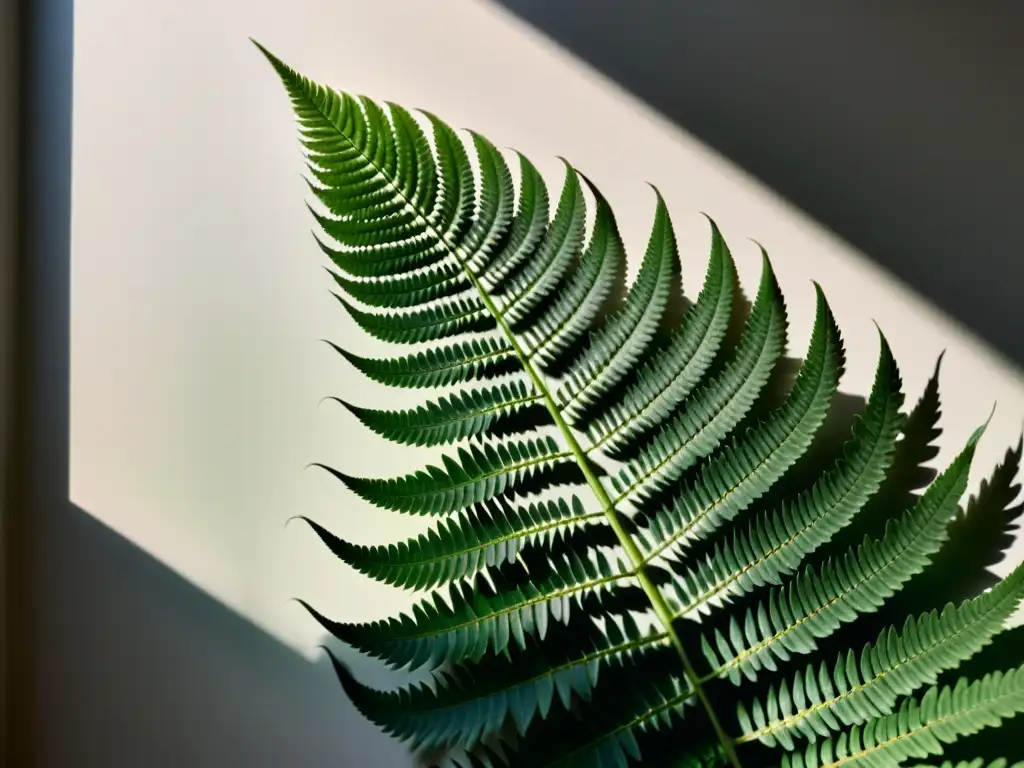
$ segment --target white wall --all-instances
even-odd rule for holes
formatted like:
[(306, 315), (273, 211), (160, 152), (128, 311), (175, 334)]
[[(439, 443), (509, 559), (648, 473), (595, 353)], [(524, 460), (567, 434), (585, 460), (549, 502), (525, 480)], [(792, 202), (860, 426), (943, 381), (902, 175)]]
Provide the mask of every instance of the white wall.
[(420, 528), (421, 522), (374, 510), (307, 463), (322, 460), (351, 474), (386, 475), (414, 468), (425, 453), (398, 451), (360, 429), (348, 414), (318, 400), (336, 394), (358, 403), (381, 403), (381, 395), (317, 340), (326, 337), (364, 353), (373, 349), (334, 303), (310, 229), (295, 131), (282, 87), (247, 38), (254, 36), (306, 75), (344, 89), (431, 110), (455, 125), (475, 128), (500, 145), (514, 146), (557, 175), (556, 155), (565, 155), (607, 193), (634, 258), (641, 253), (653, 208), (647, 181), (655, 182), (666, 197), (680, 236), (688, 294), (697, 294), (709, 238), (699, 210), (715, 217), (732, 247), (747, 286), (756, 286), (758, 257), (753, 237), (768, 248), (790, 307), (795, 353), (803, 350), (813, 315), (812, 278), (823, 285), (846, 337), (849, 363), (844, 389), (865, 394), (877, 359), (875, 319), (890, 338), (911, 399), (919, 393), (943, 348), (944, 450), (937, 463), (947, 461), (998, 400), (997, 416), (979, 453), (975, 483), (999, 458), (1024, 425), (1024, 378), (990, 350), (771, 193), (496, 7), (476, 0), (401, 1), (295, 0), (284, 4), (244, 0), (91, 0), (76, 7), (74, 75), (71, 374), (71, 501), (284, 643), (312, 656), (321, 633), (288, 598), (301, 595), (329, 613), (352, 621), (381, 617), (409, 603), (407, 597), (355, 575), (332, 558), (303, 526), (283, 526), (292, 514), (312, 515), (350, 540), (367, 543), (393, 540)]

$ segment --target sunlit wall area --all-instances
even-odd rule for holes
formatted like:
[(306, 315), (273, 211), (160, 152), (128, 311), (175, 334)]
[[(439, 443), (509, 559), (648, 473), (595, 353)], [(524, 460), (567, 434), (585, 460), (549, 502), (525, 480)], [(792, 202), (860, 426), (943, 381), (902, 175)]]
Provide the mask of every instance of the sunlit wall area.
[(312, 461), (328, 463), (354, 475), (392, 475), (419, 468), (426, 453), (397, 449), (359, 427), (351, 415), (322, 399), (333, 394), (357, 404), (393, 406), (399, 395), (370, 384), (319, 340), (327, 337), (362, 354), (375, 350), (332, 298), (322, 256), (313, 240), (295, 128), (281, 84), (248, 39), (254, 37), (306, 75), (350, 91), (421, 108), (524, 152), (556, 180), (559, 154), (568, 158), (600, 187), (614, 207), (635, 268), (655, 208), (649, 181), (663, 192), (678, 230), (687, 292), (696, 296), (707, 259), (709, 232), (701, 211), (716, 219), (732, 248), (746, 286), (755, 287), (761, 258), (752, 237), (768, 249), (788, 302), (794, 353), (803, 353), (815, 311), (812, 279), (823, 285), (845, 336), (848, 364), (844, 389), (866, 394), (878, 359), (877, 320), (893, 346), (910, 399), (918, 395), (944, 349), (942, 464), (999, 402), (997, 414), (978, 455), (975, 486), (1024, 427), (1024, 378), (984, 345), (744, 174), (491, 3), (466, 0), (350, 2), (346, 0), (295, 0), (285, 4), (247, 0), (91, 0), (76, 7), (74, 55), (71, 383), (71, 500), (231, 608), (303, 653), (312, 653), (320, 630), (289, 598), (301, 595), (329, 614), (359, 621), (382, 617), (409, 603), (409, 598), (357, 575), (335, 560), (303, 525), (284, 525), (292, 515), (310, 515), (353, 542), (388, 542), (421, 529), (422, 521), (372, 509), (324, 473), (303, 468)]

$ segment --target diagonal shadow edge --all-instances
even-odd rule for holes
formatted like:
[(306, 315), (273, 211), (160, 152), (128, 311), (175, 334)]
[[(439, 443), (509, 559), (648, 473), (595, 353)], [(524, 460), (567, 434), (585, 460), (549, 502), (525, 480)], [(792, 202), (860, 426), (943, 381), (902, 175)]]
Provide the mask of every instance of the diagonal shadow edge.
[(666, 3), (644, 0), (623, 4), (608, 0), (489, 0), (619, 85), (796, 206), (1020, 365), (1024, 365), (1024, 338), (1016, 332), (1024, 270), (1024, 230), (1016, 225), (1024, 180), (1024, 99), (1024, 52), (1010, 34), (1024, 22), (1024, 5), (970, 10), (955, 3), (940, 9), (888, 9), (883, 20), (873, 5), (832, 5), (809, 12), (804, 3)]
[(59, 564), (66, 577), (52, 580), (47, 595), (52, 607), (42, 618), (40, 632), (46, 650), (39, 662), (49, 668), (38, 693), (43, 704), (40, 727), (62, 735), (39, 748), (40, 765), (144, 765), (156, 768), (181, 765), (312, 766), (410, 765), (405, 748), (386, 737), (350, 705), (323, 655), (314, 664), (204, 592), (77, 506), (68, 503), (49, 519), (47, 560)]

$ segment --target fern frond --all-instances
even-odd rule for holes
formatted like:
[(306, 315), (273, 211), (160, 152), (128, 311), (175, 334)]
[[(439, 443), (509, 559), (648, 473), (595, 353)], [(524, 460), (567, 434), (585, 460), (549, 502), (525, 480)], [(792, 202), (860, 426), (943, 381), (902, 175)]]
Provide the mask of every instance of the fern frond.
[(766, 702), (754, 701), (749, 710), (741, 707), (740, 718), (746, 733), (740, 741), (758, 739), (770, 746), (780, 743), (787, 749), (794, 749), (793, 736), (798, 735), (812, 741), (836, 731), (889, 713), (898, 697), (910, 694), (923, 685), (935, 683), (940, 672), (955, 668), (990, 642), (1024, 598), (1024, 568), (1023, 564), (991, 591), (957, 606), (949, 605), (940, 613), (935, 611), (907, 620), (901, 633), (890, 627), (858, 655), (851, 650), (835, 661), (832, 673), (824, 662), (816, 668), (811, 664), (789, 684), (785, 682), (769, 691)]
[[(1003, 671), (1019, 633), (1002, 630), (1024, 595), (1024, 564), (1000, 582), (985, 569), (1002, 558), (1019, 513), (1017, 477), (1024, 439), (962, 510), (960, 506), (981, 428), (940, 476), (933, 469), (940, 411), (937, 365), (923, 396), (906, 417), (899, 370), (883, 334), (870, 398), (854, 417), (839, 389), (846, 363), (843, 338), (820, 286), (809, 348), (801, 361), (786, 358), (787, 308), (766, 253), (754, 305), (744, 319), (740, 275), (720, 229), (710, 218), (710, 256), (701, 291), (692, 306), (683, 297), (679, 247), (667, 203), (655, 188), (654, 217), (637, 277), (627, 284), (625, 244), (606, 196), (567, 160), (556, 197), (531, 161), (471, 131), (457, 131), (435, 115), (319, 86), (261, 48), (281, 79), (298, 122), (317, 246), (328, 259), (336, 297), (361, 335), (400, 349), (369, 358), (332, 345), (355, 368), (379, 385), (406, 389), (415, 401), (396, 409), (338, 398), (363, 426), (389, 442), (437, 450), (433, 464), (401, 477), (356, 477), (320, 464), (366, 502), (384, 510), (433, 517), (425, 533), (396, 543), (353, 544), (305, 517), (323, 544), (356, 572), (388, 585), (425, 593), (407, 613), (359, 624), (334, 621), (302, 603), (329, 634), (395, 670), (424, 670), (426, 681), (387, 691), (370, 689), (334, 659), (340, 682), (359, 710), (386, 731), (430, 752), (423, 759), (445, 766), (543, 765), (618, 768), (639, 764), (693, 768), (893, 766), (941, 755), (945, 745), (1024, 710), (1024, 670)], [(952, 762), (967, 755), (1006, 752), (973, 738), (947, 756), (947, 768), (982, 768), (983, 760)], [(787, 394), (779, 391), (793, 362), (800, 368)]]
[(364, 279), (354, 279), (328, 269), (333, 280), (344, 293), (365, 305), (373, 307), (399, 309), (421, 306), (435, 300), (444, 299), (469, 291), (472, 286), (458, 265), (448, 262), (422, 271), (391, 277), (375, 277)]
[(816, 319), (809, 352), (786, 403), (742, 436), (734, 437), (730, 444), (699, 468), (695, 479), (685, 484), (683, 490), (671, 504), (664, 506), (644, 521), (646, 528), (641, 533), (649, 561), (660, 555), (677, 552), (698, 537), (705, 537), (721, 525), (730, 521), (759, 497), (792, 466), (807, 448), (825, 418), (831, 398), (837, 387), (843, 364), (842, 340), (823, 293), (818, 287)]
[[(656, 654), (637, 655), (603, 673), (605, 683), (592, 694), (585, 717), (559, 718), (557, 731), (552, 734), (543, 729), (527, 734), (518, 753), (524, 765), (571, 766), (627, 766), (643, 758), (642, 741), (670, 730), (693, 713), (692, 691), (679, 672), (668, 649)], [(721, 750), (709, 747), (695, 752), (708, 762), (686, 763), (693, 765), (715, 765), (714, 760), (721, 757)]]
[(648, 659), (673, 653), (667, 642), (644, 643), (644, 634), (626, 613), (625, 632), (611, 621), (605, 631), (589, 621), (575, 623), (574, 631), (542, 644), (531, 642), (526, 650), (492, 658), (471, 666), (460, 666), (440, 672), (431, 683), (413, 685), (394, 692), (379, 692), (368, 688), (343, 671), (343, 683), (362, 713), (397, 737), (410, 740), (418, 746), (457, 745), (470, 748), (498, 734), (511, 724), (518, 735), (524, 735), (535, 720), (548, 717), (555, 706), (568, 713), (577, 699), (588, 702), (604, 670), (633, 663), (633, 657)]
[(598, 526), (602, 529), (603, 513), (597, 512), (587, 513), (578, 497), (573, 495), (571, 500), (555, 499), (513, 507), (502, 500), (496, 500), (440, 521), (436, 527), (416, 537), (397, 544), (374, 546), (356, 545), (340, 539), (312, 520), (305, 519), (333, 553), (353, 568), (381, 582), (409, 589), (428, 589), (453, 581), (474, 576), (489, 567), (515, 562), (524, 548), (533, 545), (545, 545), (584, 526)]
[[(702, 380), (714, 361), (723, 342), (732, 312), (737, 279), (735, 265), (718, 227), (711, 221), (712, 239), (711, 256), (701, 293), (685, 317), (682, 327), (667, 346), (641, 368), (636, 379), (618, 402), (609, 406), (608, 411), (597, 418), (588, 430), (594, 448), (601, 448), (611, 457), (622, 458), (653, 428), (669, 417)], [(761, 281), (774, 280), (767, 265)], [(781, 298), (775, 285), (776, 299), (782, 312)]]
[(506, 280), (529, 259), (547, 230), (549, 211), (549, 201), (547, 189), (540, 174), (532, 163), (520, 153), (520, 189), (518, 207), (506, 241), (480, 278), (491, 293), (497, 296), (503, 292)]
[(355, 367), (372, 380), (395, 387), (418, 388), (441, 387), (473, 380), (492, 378), (517, 369), (517, 364), (514, 351), (508, 343), (496, 338), (479, 338), (410, 354), (399, 358), (367, 358), (350, 353), (334, 344), (330, 345)]
[(715, 670), (709, 677), (726, 676), (737, 684), (743, 675), (754, 681), (762, 670), (776, 671), (778, 662), (809, 653), (817, 648), (817, 641), (863, 613), (875, 611), (913, 576), (924, 569), (947, 535), (946, 525), (966, 487), (971, 460), (984, 426), (973, 434), (962, 452), (916, 504), (897, 521), (890, 521), (882, 538), (869, 540), (835, 560), (829, 560), (819, 568), (806, 567), (783, 587), (772, 590), (770, 596), (746, 612), (742, 624), (735, 616), (729, 621), (728, 637), (719, 630), (714, 632), (714, 646), (705, 636), (703, 643), (704, 655)]
[(586, 210), (582, 187), (574, 169), (566, 163), (566, 174), (563, 189), (554, 218), (531, 258), (522, 265), (520, 269), (506, 277), (498, 308), (503, 319), (514, 331), (521, 331), (530, 314), (556, 287), (576, 260), (583, 242)]
[[(514, 186), (510, 171), (502, 155), (492, 143), (476, 132), (471, 132), (482, 180), (481, 191), (473, 224), (467, 233), (461, 248), (464, 253), (471, 254), (470, 263), (473, 272), (481, 272), (497, 254), (500, 246), (505, 239), (514, 215)], [(463, 270), (462, 277), (467, 273)]]
[(919, 494), (938, 474), (930, 464), (940, 453), (935, 441), (943, 434), (939, 424), (941, 416), (941, 399), (939, 393), (939, 378), (942, 368), (942, 357), (940, 356), (922, 393), (905, 419), (891, 465), (879, 490), (867, 503), (862, 511), (822, 552), (830, 555), (842, 551), (852, 543), (859, 542), (866, 536), (874, 536), (883, 530), (888, 521), (899, 515), (916, 501)]
[(625, 266), (625, 252), (609, 205), (600, 193), (587, 181), (596, 201), (595, 220), (590, 240), (585, 252), (568, 280), (557, 289), (549, 306), (521, 331), (527, 345), (529, 358), (536, 361), (542, 369), (549, 369), (557, 365), (579, 340), (602, 308), (616, 280), (620, 278)]
[(456, 298), (422, 309), (406, 312), (377, 313), (361, 310), (336, 294), (337, 299), (357, 324), (370, 335), (381, 340), (398, 344), (414, 344), (445, 339), (470, 332), (491, 330), (496, 327), (495, 319), (489, 315), (483, 303), (475, 298)]
[(630, 369), (649, 347), (669, 301), (673, 280), (679, 274), (678, 257), (666, 206), (656, 189), (657, 209), (650, 239), (639, 273), (629, 292), (624, 307), (595, 333), (582, 357), (570, 369), (556, 399), (561, 404), (566, 421), (572, 424), (582, 421), (599, 399), (628, 374)]
[(973, 682), (961, 678), (953, 687), (932, 687), (920, 700), (908, 699), (893, 713), (854, 727), (840, 736), (809, 746), (804, 752), (788, 754), (783, 760), (783, 768), (827, 768), (860, 765), (876, 768), (896, 768), (909, 758), (923, 759), (942, 753), (943, 745), (953, 743), (958, 737), (976, 733), (985, 728), (996, 726), (1024, 710), (1024, 666), (1009, 671), (993, 673)]
[(436, 592), (416, 604), (409, 615), (361, 624), (347, 624), (331, 621), (303, 602), (308, 611), (336, 638), (398, 669), (406, 667), (413, 671), (425, 665), (434, 670), (443, 665), (466, 661), (477, 661), (487, 653), (502, 654), (512, 644), (522, 650), (526, 648), (529, 635), (543, 640), (551, 622), (567, 622), (575, 610), (597, 611), (604, 605), (610, 605), (635, 583), (635, 577), (622, 562), (599, 551), (592, 558), (584, 558), (570, 546), (551, 564), (543, 578), (533, 578), (527, 572), (504, 578), (498, 573), (489, 574), (489, 580), (479, 576), (472, 582), (452, 583), (447, 590)]
[[(336, 400), (357, 417), (361, 423), (376, 433), (396, 443), (423, 446), (434, 446), (452, 443), (483, 434), (500, 435), (503, 427), (529, 408), (536, 408), (543, 398), (532, 386), (521, 380), (489, 387), (460, 392), (409, 410), (391, 411), (360, 407), (341, 400)], [(547, 417), (547, 413), (540, 404), (541, 412)], [(543, 420), (550, 423), (550, 417)]]
[(677, 576), (672, 583), (673, 608), (679, 616), (710, 610), (711, 603), (770, 584), (779, 584), (782, 577), (794, 572), (805, 558), (849, 522), (878, 489), (890, 464), (902, 421), (900, 410), (903, 401), (898, 369), (883, 335), (881, 353), (870, 400), (864, 414), (856, 419), (852, 427), (852, 435), (834, 468), (820, 476), (812, 486), (775, 510), (757, 515), (748, 525), (734, 529), (733, 536), (724, 543), (718, 543), (705, 559), (689, 565), (672, 564)]
[(732, 361), (720, 374), (683, 402), (679, 412), (656, 433), (649, 447), (610, 480), (618, 501), (639, 496), (641, 500), (676, 481), (684, 472), (717, 449), (752, 406), (766, 383), (785, 346), (786, 328), (785, 311), (770, 263), (765, 255), (760, 289), (747, 327)]
[(382, 508), (418, 515), (445, 515), (503, 495), (514, 495), (521, 484), (530, 479), (543, 480), (547, 471), (559, 465), (570, 467), (571, 452), (560, 449), (552, 438), (470, 446), (458, 451), (458, 460), (448, 456), (443, 457), (444, 468), (433, 467), (399, 478), (385, 479), (352, 477), (323, 465), (317, 465), (331, 473), (360, 497)]

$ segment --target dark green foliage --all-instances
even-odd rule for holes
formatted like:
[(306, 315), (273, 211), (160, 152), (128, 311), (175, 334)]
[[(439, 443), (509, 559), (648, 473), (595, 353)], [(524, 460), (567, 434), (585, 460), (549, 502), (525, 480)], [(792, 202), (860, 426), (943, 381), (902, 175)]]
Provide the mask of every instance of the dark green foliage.
[(821, 288), (806, 356), (787, 379), (787, 311), (767, 253), (749, 314), (733, 258), (718, 227), (710, 221), (711, 256), (695, 303), (685, 302), (676, 236), (665, 201), (655, 193), (653, 224), (637, 277), (626, 287), (626, 252), (610, 206), (595, 186), (567, 163), (557, 197), (527, 158), (497, 149), (478, 133), (459, 134), (437, 117), (318, 86), (263, 50), (283, 82), (299, 121), (320, 247), (330, 260), (338, 299), (357, 325), (385, 350), (363, 357), (334, 346), (349, 363), (382, 386), (435, 390), (413, 408), (389, 409), (338, 399), (362, 425), (390, 442), (436, 450), (435, 463), (407, 476), (358, 478), (329, 468), (353, 493), (386, 511), (430, 517), (426, 532), (396, 544), (354, 545), (312, 520), (306, 521), (342, 562), (373, 579), (422, 594), (409, 613), (361, 624), (343, 623), (306, 608), (336, 638), (396, 670), (418, 670), (422, 681), (387, 691), (368, 688), (332, 655), (343, 688), (364, 715), (435, 763), (454, 766), (824, 766), (1009, 768), (997, 730), (1024, 707), (1024, 674), (1018, 636), (1003, 630), (1024, 596), (1024, 565), (1001, 581), (989, 571), (1012, 540), (1020, 444), (962, 509), (980, 427), (944, 471), (932, 471), (939, 420), (938, 372), (908, 415), (897, 362), (881, 333), (874, 386), (835, 455), (823, 449), (823, 434), (836, 410), (845, 363), (844, 342)]

